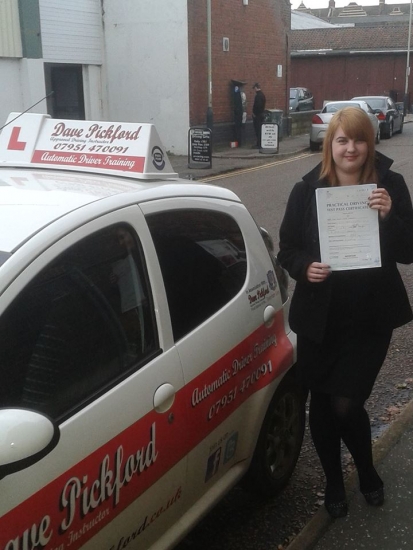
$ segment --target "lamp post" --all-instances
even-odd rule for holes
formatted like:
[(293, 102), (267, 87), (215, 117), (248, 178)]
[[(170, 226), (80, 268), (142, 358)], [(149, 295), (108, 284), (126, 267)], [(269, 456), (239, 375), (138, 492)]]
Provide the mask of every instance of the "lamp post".
[(208, 105), (206, 118), (207, 120), (207, 126), (212, 132), (213, 128), (213, 121), (212, 98), (212, 39), (211, 6), (211, 0), (207, 0), (207, 39), (208, 61), (208, 100)]
[(412, 15), (412, 0), (410, 0), (410, 8), (409, 21), (408, 42), (407, 51), (406, 74), (405, 84), (404, 105), (404, 113), (406, 116), (408, 109), (408, 84), (410, 72), (410, 51), (411, 37)]

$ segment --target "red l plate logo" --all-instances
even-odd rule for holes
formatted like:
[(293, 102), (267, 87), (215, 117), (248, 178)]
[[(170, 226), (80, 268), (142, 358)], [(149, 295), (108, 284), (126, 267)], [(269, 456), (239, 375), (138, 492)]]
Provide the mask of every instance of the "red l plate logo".
[(26, 146), (27, 142), (20, 141), (18, 140), (21, 129), (21, 127), (14, 127), (12, 130), (9, 142), (7, 149), (10, 150), (24, 150)]

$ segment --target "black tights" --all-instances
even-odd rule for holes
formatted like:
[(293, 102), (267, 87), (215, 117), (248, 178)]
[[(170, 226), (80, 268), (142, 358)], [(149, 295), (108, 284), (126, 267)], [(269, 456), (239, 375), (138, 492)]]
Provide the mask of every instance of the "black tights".
[(377, 489), (383, 484), (373, 465), (370, 421), (364, 406), (364, 401), (350, 398), (337, 396), (315, 392), (311, 392), (310, 411), (309, 419), (312, 438), (326, 476), (326, 499), (333, 501), (345, 499), (344, 484), (341, 463), (341, 441), (342, 439), (353, 457), (358, 472), (361, 492), (366, 493)]

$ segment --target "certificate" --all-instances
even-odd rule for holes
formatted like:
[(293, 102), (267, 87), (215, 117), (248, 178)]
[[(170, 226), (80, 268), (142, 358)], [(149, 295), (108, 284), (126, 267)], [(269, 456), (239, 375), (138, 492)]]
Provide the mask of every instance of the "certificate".
[(318, 219), (321, 257), (321, 262), (328, 264), (333, 271), (381, 267), (381, 261), (378, 216), (378, 211), (368, 207), (368, 198), (373, 190), (377, 188), (377, 184), (364, 184), (360, 185), (319, 188), (316, 191), (317, 215)]

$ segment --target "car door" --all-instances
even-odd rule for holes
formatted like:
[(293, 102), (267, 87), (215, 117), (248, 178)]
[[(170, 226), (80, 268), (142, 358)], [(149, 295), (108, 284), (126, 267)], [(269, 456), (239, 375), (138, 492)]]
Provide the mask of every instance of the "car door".
[(280, 290), (277, 284), (273, 265), (256, 224), (244, 206), (238, 203), (203, 197), (173, 199), (142, 205), (154, 240), (164, 277), (174, 331), (175, 342), (184, 370), (190, 452), (188, 456), (188, 483), (191, 488), (188, 496), (198, 515), (208, 508), (244, 473), (252, 454), (266, 408), (282, 376), (293, 363), (293, 347), (285, 332)]
[[(51, 243), (42, 254), (36, 254), (0, 297), (0, 347), (2, 387), (0, 391), (1, 407), (9, 409), (15, 407), (32, 409), (53, 419), (60, 433), (60, 439), (53, 450), (34, 464), (0, 479), (0, 547), (14, 550), (33, 547), (103, 549), (128, 547), (146, 550), (179, 519), (184, 508), (186, 467), (186, 419), (180, 399), (184, 382), (179, 356), (173, 344), (167, 304), (151, 238), (138, 207), (134, 206), (97, 218), (56, 241), (59, 224), (44, 230), (44, 241)], [(33, 256), (33, 249), (27, 244), (17, 255), (21, 258)]]

